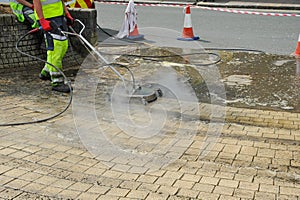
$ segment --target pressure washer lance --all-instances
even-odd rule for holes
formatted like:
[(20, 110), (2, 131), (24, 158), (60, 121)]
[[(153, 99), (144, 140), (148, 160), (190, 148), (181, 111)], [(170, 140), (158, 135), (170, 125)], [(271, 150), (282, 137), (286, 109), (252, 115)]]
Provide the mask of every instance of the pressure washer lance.
[[(50, 24), (50, 25), (53, 30), (57, 30), (61, 32), (62, 34), (66, 36), (67, 35), (73, 35), (79, 37), (81, 41), (83, 41), (85, 45), (86, 45), (101, 59), (114, 71), (115, 74), (116, 72), (117, 76), (119, 76), (124, 84), (125, 87), (125, 80), (123, 76), (113, 67), (112, 67), (106, 59), (90, 44), (82, 35), (82, 33), (85, 28), (85, 26), (80, 20), (76, 19), (74, 20), (77, 21), (83, 26), (83, 27), (81, 31), (80, 31), (78, 35), (71, 26), (69, 27), (73, 32), (62, 31), (55, 22), (51, 21)], [(28, 32), (31, 34), (39, 31), (40, 29), (41, 31), (41, 26), (40, 28), (36, 28)], [(55, 68), (61, 73), (61, 69), (60, 71), (56, 66)], [(66, 81), (66, 77), (64, 77), (65, 79)], [(135, 87), (134, 85), (133, 87)]]
[(122, 80), (124, 87), (129, 95), (127, 96), (130, 98), (137, 98), (142, 100), (142, 101), (145, 105), (148, 103), (155, 101), (158, 97), (162, 97), (163, 94), (161, 89), (160, 88), (156, 89), (154, 89), (144, 86), (136, 86), (134, 76), (132, 72), (127, 68), (130, 72), (133, 84), (132, 83), (133, 87), (131, 92), (128, 90), (126, 86), (124, 77), (107, 61), (107, 59), (100, 54), (93, 45), (88, 42), (82, 35), (83, 32), (85, 28), (85, 26), (79, 19), (75, 19), (74, 21), (80, 23), (82, 27), (82, 29), (78, 32), (80, 33), (76, 33), (72, 27), (69, 28), (73, 31), (71, 32), (59, 30), (65, 35), (72, 35), (78, 37), (83, 44), (84, 46), (88, 46), (88, 48), (98, 56), (115, 74)]

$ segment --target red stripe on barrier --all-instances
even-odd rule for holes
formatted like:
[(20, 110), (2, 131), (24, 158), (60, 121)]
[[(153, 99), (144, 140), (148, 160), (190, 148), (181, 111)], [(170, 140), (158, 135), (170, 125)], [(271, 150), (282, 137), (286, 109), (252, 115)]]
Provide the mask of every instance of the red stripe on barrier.
[(89, 0), (85, 0), (85, 2), (88, 8), (92, 8), (93, 6), (91, 1)]
[(292, 14), (278, 13), (272, 13), (258, 12), (235, 10), (231, 9), (215, 8), (205, 7), (201, 7), (197, 6), (202, 9), (218, 11), (225, 12), (241, 14), (258, 15), (265, 16), (269, 16), (292, 17), (300, 17), (300, 15), (296, 14)]
[(75, 6), (76, 8), (80, 8), (81, 7), (77, 1), (76, 0)]
[[(287, 17), (300, 17), (300, 15), (298, 14), (294, 14), (276, 13), (271, 13), (246, 11), (229, 9), (218, 8), (208, 7), (204, 7), (200, 6), (190, 5), (190, 7), (194, 8), (198, 8), (202, 9), (209, 10), (224, 12), (239, 14), (257, 15), (264, 16), (268, 16)], [(184, 7), (188, 5), (180, 4), (155, 4), (139, 3), (135, 3), (135, 5), (139, 6), (164, 7)], [(97, 2), (105, 4), (120, 5), (126, 5), (129, 3), (121, 2), (113, 2), (101, 1), (97, 1)]]

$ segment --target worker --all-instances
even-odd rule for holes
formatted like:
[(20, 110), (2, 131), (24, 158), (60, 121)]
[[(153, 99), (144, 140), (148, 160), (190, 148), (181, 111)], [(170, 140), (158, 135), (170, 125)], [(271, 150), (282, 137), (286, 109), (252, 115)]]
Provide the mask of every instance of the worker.
[(13, 12), (16, 16), (19, 22), (25, 22), (25, 21), (29, 22), (32, 28), (37, 28), (38, 26), (38, 25), (34, 12), (34, 7), (33, 2), (32, 0), (28, 1), (24, 0), (10, 0), (10, 6)]
[(62, 74), (55, 67), (58, 67), (62, 72), (62, 62), (63, 58), (67, 51), (68, 47), (68, 40), (66, 36), (59, 30), (67, 31), (67, 25), (73, 25), (74, 19), (70, 14), (63, 1), (61, 0), (33, 0), (34, 4), (35, 11), (36, 17), (44, 32), (44, 36), (46, 41), (47, 53), (47, 62), (51, 64), (45, 64), (45, 65), (40, 74), (40, 78), (44, 80), (51, 80), (52, 90), (60, 92), (69, 93), (71, 88), (66, 84), (64, 82), (64, 78)]

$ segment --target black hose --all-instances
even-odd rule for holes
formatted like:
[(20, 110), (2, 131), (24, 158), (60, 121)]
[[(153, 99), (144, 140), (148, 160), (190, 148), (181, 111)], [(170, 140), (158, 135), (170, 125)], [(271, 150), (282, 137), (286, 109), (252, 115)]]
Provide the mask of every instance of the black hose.
[[(208, 52), (197, 52), (199, 53), (180, 54), (180, 56), (186, 56), (203, 54), (208, 55), (212, 55), (217, 57), (217, 60), (214, 61), (210, 63), (201, 64), (199, 63), (193, 63), (194, 65), (201, 66), (206, 66), (213, 65), (218, 63), (222, 60), (219, 54)], [(103, 52), (101, 52), (102, 54), (111, 55), (119, 55), (131, 57), (136, 57), (145, 59), (149, 60), (158, 61), (154, 59), (156, 58), (160, 58), (175, 57), (179, 55), (156, 56), (147, 56), (131, 54), (111, 54)], [(221, 48), (210, 47), (206, 48), (203, 49), (207, 50), (215, 50), (234, 51), (244, 51), (249, 52), (266, 53), (264, 52), (259, 50), (240, 48)], [(124, 41), (135, 44), (140, 42), (137, 42), (129, 39), (123, 38), (124, 39), (117, 38), (113, 35), (104, 30), (102, 27), (97, 24), (96, 23), (97, 28), (104, 33), (109, 36), (119, 40)]]
[(70, 90), (69, 101), (65, 108), (61, 111), (58, 113), (46, 118), (40, 119), (34, 121), (22, 122), (8, 123), (0, 124), (0, 126), (13, 126), (26, 125), (31, 124), (44, 122), (55, 118), (59, 116), (65, 112), (70, 106), (72, 101), (73, 96), (73, 92), (71, 84), (68, 80), (65, 74), (59, 68), (48, 62), (47, 61), (35, 56), (33, 56), (22, 51), (18, 48), (20, 41), (21, 41), (27, 36), (33, 32), (32, 30), (30, 31), (29, 31), (24, 35), (20, 37), (16, 43), (16, 50), (20, 53), (27, 56), (39, 61), (41, 61), (53, 67), (62, 74), (62, 75)]
[[(156, 61), (160, 61), (154, 58), (170, 58), (180, 56), (175, 54), (173, 55), (168, 55), (156, 56), (146, 55), (128, 54), (110, 54), (105, 52), (101, 52), (102, 54), (107, 55), (118, 55), (126, 57), (135, 57), (142, 58), (146, 60)], [(201, 63), (201, 64), (193, 62), (194, 65), (203, 66), (207, 66), (216, 64), (220, 62), (221, 60), (220, 56), (218, 54), (209, 52), (197, 52), (199, 53), (194, 53), (180, 54), (181, 57), (186, 56), (199, 55), (203, 54), (204, 55), (212, 55), (218, 58), (214, 61), (213, 62), (204, 64)]]
[[(71, 84), (68, 80), (65, 74), (57, 67), (43, 59), (33, 56), (22, 51), (18, 48), (20, 41), (21, 41), (27, 36), (33, 32), (34, 31), (29, 31), (24, 35), (19, 38), (15, 46), (17, 51), (22, 54), (32, 58), (36, 60), (41, 61), (53, 67), (62, 74), (62, 75), (70, 90), (69, 102), (68, 103), (64, 109), (58, 113), (53, 115), (52, 116), (37, 120), (33, 121), (23, 122), (8, 123), (0, 124), (0, 126), (14, 126), (31, 124), (36, 123), (41, 123), (55, 118), (63, 114), (70, 107), (73, 97), (73, 92)], [(207, 66), (219, 63), (221, 61), (221, 57), (217, 54), (216, 53), (204, 52), (200, 52), (198, 53), (182, 54), (179, 56), (199, 55), (199, 54), (212, 55), (217, 57), (218, 59), (215, 61), (210, 63), (202, 64), (192, 63), (199, 66)], [(258, 50), (249, 49), (237, 48), (219, 48), (211, 47), (209, 48), (205, 48), (205, 50), (214, 50), (235, 51), (245, 51), (250, 52), (265, 53), (265, 52)], [(134, 57), (139, 57), (145, 59), (156, 61), (158, 61), (154, 58), (165, 58), (178, 56), (178, 55), (153, 56), (146, 56), (130, 54), (119, 54), (123, 56)], [(124, 41), (135, 44), (140, 42), (133, 41), (128, 39), (121, 39), (117, 38), (106, 31), (97, 24), (96, 23), (97, 28), (101, 31), (109, 36), (119, 40)], [(125, 66), (121, 65), (118, 66), (122, 67), (127, 69), (130, 73), (133, 78), (133, 84), (135, 84), (135, 82), (133, 74), (129, 68)], [(104, 54), (110, 55), (110, 54), (102, 52)], [(114, 54), (112, 55), (116, 55), (118, 54)]]
[[(250, 52), (265, 53), (264, 51), (252, 49), (240, 48), (224, 48), (212, 47), (203, 48), (206, 50), (216, 50), (233, 51), (245, 51)], [(114, 37), (112, 38), (126, 41), (133, 43), (137, 43), (137, 42), (124, 38), (126, 39), (121, 39), (117, 38), (113, 35), (104, 30), (100, 25), (96, 24), (97, 28), (103, 32), (104, 33), (111, 37)]]
[(206, 48), (203, 49), (207, 50), (218, 50), (229, 51), (233, 51), (248, 52), (252, 52), (261, 53), (265, 54), (265, 52), (260, 50), (253, 49), (239, 48), (223, 48), (213, 47), (210, 47)]

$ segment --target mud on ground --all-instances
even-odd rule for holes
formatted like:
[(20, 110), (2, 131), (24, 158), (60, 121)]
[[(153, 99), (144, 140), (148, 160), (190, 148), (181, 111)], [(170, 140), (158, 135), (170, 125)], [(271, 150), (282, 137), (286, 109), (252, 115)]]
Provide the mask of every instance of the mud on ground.
[(295, 58), (288, 56), (284, 56), (241, 52), (221, 52), (222, 62), (218, 63), (218, 67), (222, 77), (222, 81), (225, 85), (226, 91), (227, 104), (231, 106), (242, 107), (246, 107), (259, 109), (282, 110), (288, 110), (292, 112), (300, 112), (300, 96), (299, 92), (300, 84), (300, 66), (297, 66), (297, 61)]

